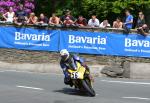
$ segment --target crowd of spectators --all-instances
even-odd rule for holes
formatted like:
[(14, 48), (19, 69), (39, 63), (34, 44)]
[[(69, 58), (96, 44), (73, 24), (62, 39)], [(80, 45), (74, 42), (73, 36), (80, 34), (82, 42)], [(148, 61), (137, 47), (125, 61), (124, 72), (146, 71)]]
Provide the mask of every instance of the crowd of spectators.
[[(107, 19), (106, 19), (101, 22), (97, 17), (96, 15), (92, 15), (91, 17), (92, 18), (88, 20), (81, 15), (80, 16), (79, 15), (77, 19), (71, 15), (71, 11), (70, 10), (66, 10), (63, 15), (59, 17), (58, 17), (54, 12), (50, 18), (49, 18), (42, 13), (38, 16), (34, 13), (35, 6), (34, 5), (34, 0), (0, 0), (0, 7), (1, 5), (0, 11), (3, 15), (2, 16), (4, 21), (18, 25), (47, 25), (56, 26), (75, 27), (90, 27), (95, 28), (93, 27), (108, 28), (124, 29), (125, 33), (129, 33), (131, 28), (133, 28), (134, 18), (130, 13), (129, 9), (125, 11), (125, 16), (126, 14), (125, 20), (122, 20), (122, 18), (118, 17), (116, 19), (113, 23), (112, 27)], [(147, 36), (149, 32), (149, 30), (148, 26), (145, 21), (145, 17), (143, 13), (144, 12), (139, 12), (138, 20), (137, 20), (136, 24), (136, 28), (141, 35)]]

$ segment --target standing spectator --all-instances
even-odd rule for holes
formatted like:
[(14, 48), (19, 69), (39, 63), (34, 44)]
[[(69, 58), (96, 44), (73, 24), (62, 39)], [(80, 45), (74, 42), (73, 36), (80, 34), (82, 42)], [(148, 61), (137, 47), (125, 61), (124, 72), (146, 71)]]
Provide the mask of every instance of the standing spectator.
[(13, 23), (15, 14), (13, 11), (13, 9), (14, 8), (10, 7), (8, 13), (7, 11), (4, 15), (3, 13), (3, 16), (7, 23), (8, 22)]
[(72, 22), (73, 21), (74, 24), (76, 21), (76, 19), (71, 15), (71, 11), (68, 10), (64, 13), (66, 14), (60, 17), (60, 21), (63, 25), (63, 22), (67, 19), (65, 18), (69, 18)]
[(126, 10), (125, 12), (126, 18), (125, 19), (124, 26), (128, 29), (132, 29), (133, 25), (133, 17), (130, 13), (129, 10)]
[(50, 17), (49, 22), (50, 25), (59, 25), (60, 21), (60, 20), (53, 12), (52, 17)]
[(87, 21), (84, 17), (83, 19), (83, 16), (79, 16), (75, 24), (78, 26), (83, 27), (83, 26), (87, 26)]
[(26, 12), (24, 10), (24, 6), (22, 5), (20, 5), (19, 9), (16, 13), (15, 22), (15, 24), (20, 25), (26, 24), (28, 19), (27, 16)]
[(30, 25), (35, 24), (36, 24), (38, 19), (35, 15), (36, 14), (32, 12), (31, 14), (30, 12), (29, 20), (28, 18), (27, 24), (32, 24)]
[(39, 24), (48, 24), (48, 20), (49, 21), (47, 17), (42, 13), (41, 13), (39, 18), (38, 21)]
[(146, 23), (145, 22), (145, 18), (143, 12), (139, 12), (139, 14), (136, 26), (139, 33), (144, 36), (147, 36), (149, 32), (149, 29)]
[(116, 20), (116, 21), (113, 22), (113, 28), (116, 28), (121, 29), (123, 24), (121, 21), (121, 18), (118, 17)]
[(139, 12), (139, 14), (136, 26), (137, 28), (142, 27), (145, 23), (145, 18), (143, 12)]
[(130, 13), (129, 10), (126, 10), (125, 13), (126, 16), (125, 21), (123, 24), (124, 33), (127, 34), (129, 34), (130, 30), (131, 28), (132, 30), (133, 24), (133, 17)]
[(92, 18), (88, 21), (88, 25), (91, 27), (99, 27), (100, 23), (98, 19), (97, 20), (96, 15), (92, 15)]
[(108, 21), (109, 20), (104, 20), (100, 25), (101, 29), (102, 28), (110, 27), (110, 25)]

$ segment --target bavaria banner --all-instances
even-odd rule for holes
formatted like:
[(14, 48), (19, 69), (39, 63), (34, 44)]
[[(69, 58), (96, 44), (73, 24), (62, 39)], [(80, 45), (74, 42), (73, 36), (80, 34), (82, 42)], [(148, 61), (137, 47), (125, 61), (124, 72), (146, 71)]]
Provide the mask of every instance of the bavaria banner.
[(97, 54), (110, 55), (127, 56), (146, 57), (150, 57), (150, 36), (146, 37), (136, 34), (132, 34), (126, 35), (114, 33), (106, 32), (91, 32), (67, 31), (61, 31), (60, 40), (60, 49), (67, 49), (71, 52), (83, 53), (92, 54)]
[(29, 28), (19, 28), (11, 26), (0, 26), (0, 47), (3, 48), (13, 48), (20, 49), (33, 50), (54, 51), (58, 51), (62, 49), (67, 49), (71, 52), (79, 53), (94, 54), (110, 55), (125, 56), (147, 57), (150, 57), (150, 36), (145, 37), (141, 35), (135, 34), (131, 34), (125, 35), (117, 33), (109, 32), (92, 32), (76, 31), (70, 30), (66, 31), (60, 30), (48, 30)]
[(29, 28), (23, 28), (11, 27), (1, 26), (0, 29), (0, 47), (7, 48), (13, 48), (22, 49), (33, 50), (37, 50), (54, 51), (58, 51), (59, 47), (59, 35), (60, 31), (54, 30), (45, 30)]

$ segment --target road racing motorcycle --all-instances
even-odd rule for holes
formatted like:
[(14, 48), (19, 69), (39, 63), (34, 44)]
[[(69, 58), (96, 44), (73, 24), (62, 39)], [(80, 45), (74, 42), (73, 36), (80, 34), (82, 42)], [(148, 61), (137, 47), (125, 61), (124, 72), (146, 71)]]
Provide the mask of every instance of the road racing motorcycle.
[(76, 88), (80, 90), (85, 92), (86, 93), (90, 96), (94, 97), (95, 96), (95, 92), (92, 85), (93, 82), (91, 78), (90, 77), (90, 71), (88, 70), (84, 67), (78, 62), (76, 64), (77, 66), (77, 70), (68, 69), (68, 72), (71, 79), (72, 83), (74, 86)]

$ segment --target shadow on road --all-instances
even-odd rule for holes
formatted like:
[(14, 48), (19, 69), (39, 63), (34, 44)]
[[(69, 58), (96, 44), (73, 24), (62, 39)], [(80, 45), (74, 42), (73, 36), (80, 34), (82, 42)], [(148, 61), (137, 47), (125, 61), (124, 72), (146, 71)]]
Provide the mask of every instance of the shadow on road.
[(70, 95), (75, 95), (80, 96), (89, 97), (87, 94), (79, 90), (74, 89), (70, 88), (64, 88), (60, 90), (55, 90), (52, 92), (56, 92)]

